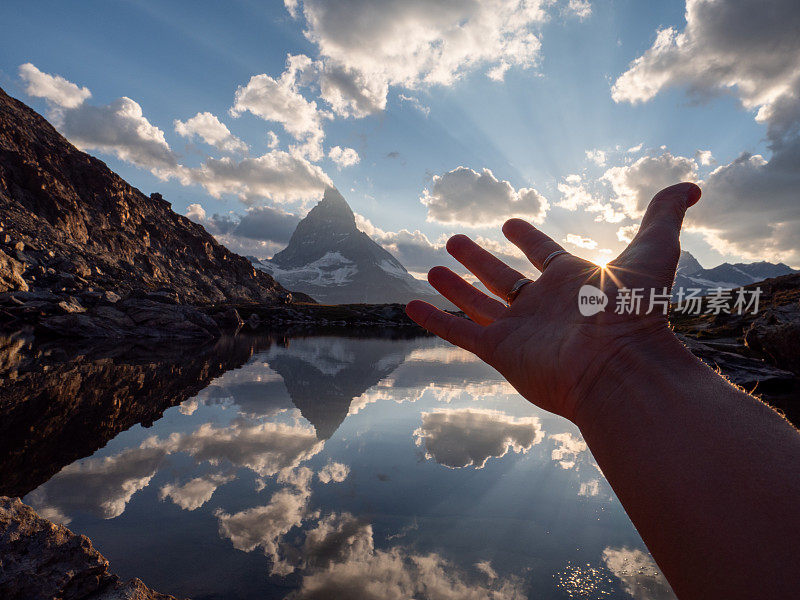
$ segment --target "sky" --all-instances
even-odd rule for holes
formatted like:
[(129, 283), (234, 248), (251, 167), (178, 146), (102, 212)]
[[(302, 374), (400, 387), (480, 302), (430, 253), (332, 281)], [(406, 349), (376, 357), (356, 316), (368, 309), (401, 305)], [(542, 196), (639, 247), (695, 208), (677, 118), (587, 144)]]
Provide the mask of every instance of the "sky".
[(616, 255), (634, 234), (646, 204), (656, 191), (678, 181), (697, 181), (704, 197), (687, 215), (681, 243), (707, 267), (727, 261), (770, 260), (800, 266), (800, 5), (794, 0), (702, 0), (646, 2), (631, 0), (315, 0), (203, 2), (105, 1), (75, 3), (9, 0), (0, 5), (0, 87), (46, 116), (73, 144), (97, 156), (144, 193), (160, 192), (179, 213), (199, 222), (232, 250), (265, 259), (285, 246), (297, 222), (321, 197), (326, 185), (335, 185), (350, 203), (361, 227), (419, 277), (436, 263), (455, 266), (443, 247), (448, 236), (464, 231), (518, 268), (527, 268), (523, 257), (503, 237), (499, 227), (509, 217), (525, 217), (576, 254), (601, 263)]

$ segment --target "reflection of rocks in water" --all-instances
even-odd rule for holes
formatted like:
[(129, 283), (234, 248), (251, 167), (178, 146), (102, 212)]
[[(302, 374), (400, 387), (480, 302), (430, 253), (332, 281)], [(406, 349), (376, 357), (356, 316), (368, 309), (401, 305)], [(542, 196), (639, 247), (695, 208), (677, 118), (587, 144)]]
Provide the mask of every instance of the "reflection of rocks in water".
[(174, 597), (154, 592), (137, 579), (125, 582), (109, 571), (109, 563), (92, 545), (86, 537), (75, 535), (65, 527), (53, 524), (37, 515), (33, 510), (16, 499), (0, 497), (0, 552), (3, 567), (0, 571), (0, 596), (7, 600), (30, 600), (36, 598), (91, 598), (95, 600), (135, 599), (140, 600), (175, 600)]
[(352, 400), (387, 376), (398, 367), (413, 348), (413, 343), (379, 339), (316, 338), (291, 339), (286, 348), (274, 350), (268, 360), (269, 366), (282, 377), (293, 402), (305, 418), (314, 425), (319, 439), (329, 439), (346, 418)]
[[(347, 415), (350, 401), (393, 371), (418, 343), (385, 339), (303, 338), (275, 345), (275, 338), (238, 336), (207, 344), (174, 343), (157, 345), (109, 344), (76, 346), (41, 344), (22, 334), (0, 337), (0, 493), (21, 497), (45, 482), (66, 465), (91, 454), (121, 432), (139, 423), (147, 427), (161, 417), (165, 409), (182, 403), (205, 389), (205, 401), (231, 399), (247, 415), (266, 415), (295, 405), (315, 427), (319, 439), (328, 439)], [(280, 377), (243, 379), (232, 377), (231, 383), (208, 385), (222, 374), (242, 366), (260, 352)], [(267, 365), (251, 364), (246, 367), (261, 372)]]
[(138, 423), (148, 426), (160, 417), (166, 408), (179, 404), (199, 392), (214, 378), (226, 371), (244, 364), (254, 353), (270, 345), (270, 339), (222, 339), (210, 345), (162, 344), (157, 346), (115, 345), (81, 347), (41, 346), (20, 334), (0, 339), (0, 493), (19, 497), (37, 487), (66, 465), (97, 450), (118, 434)]

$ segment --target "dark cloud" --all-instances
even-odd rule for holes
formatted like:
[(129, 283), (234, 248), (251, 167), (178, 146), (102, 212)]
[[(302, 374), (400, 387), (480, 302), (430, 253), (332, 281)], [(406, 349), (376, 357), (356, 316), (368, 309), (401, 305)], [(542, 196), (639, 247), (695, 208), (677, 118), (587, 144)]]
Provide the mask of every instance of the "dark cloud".
[(232, 232), (233, 235), (261, 241), (271, 241), (279, 243), (287, 243), (300, 220), (298, 216), (283, 212), (270, 207), (257, 207), (249, 210), (240, 220)]

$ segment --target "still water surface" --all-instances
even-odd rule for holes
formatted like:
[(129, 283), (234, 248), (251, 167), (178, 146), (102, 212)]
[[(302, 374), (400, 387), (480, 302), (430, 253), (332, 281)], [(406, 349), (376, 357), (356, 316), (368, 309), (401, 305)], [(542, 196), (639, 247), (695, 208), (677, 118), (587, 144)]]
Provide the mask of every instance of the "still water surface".
[(67, 466), (23, 498), (42, 514), (88, 536), (122, 578), (139, 577), (155, 590), (196, 599), (345, 598), (362, 599), (427, 598), (431, 599), (672, 598), (672, 594), (574, 426), (525, 402), (497, 373), (466, 352), (429, 337), (406, 340), (305, 337), (261, 348), (240, 367), (225, 371), (197, 394), (169, 409), (148, 428), (137, 425), (117, 435), (92, 455)]

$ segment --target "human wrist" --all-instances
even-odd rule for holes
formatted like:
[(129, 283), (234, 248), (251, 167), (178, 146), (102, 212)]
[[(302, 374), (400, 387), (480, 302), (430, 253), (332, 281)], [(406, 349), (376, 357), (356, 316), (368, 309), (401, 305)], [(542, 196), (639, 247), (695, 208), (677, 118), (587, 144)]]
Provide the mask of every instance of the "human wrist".
[(689, 352), (672, 331), (665, 327), (642, 338), (620, 339), (610, 344), (603, 360), (593, 369), (588, 370), (580, 385), (576, 386), (572, 400), (573, 410), (569, 418), (583, 431), (591, 429), (598, 423), (616, 416), (639, 402), (652, 402), (678, 391), (688, 383), (687, 379), (707, 368)]

